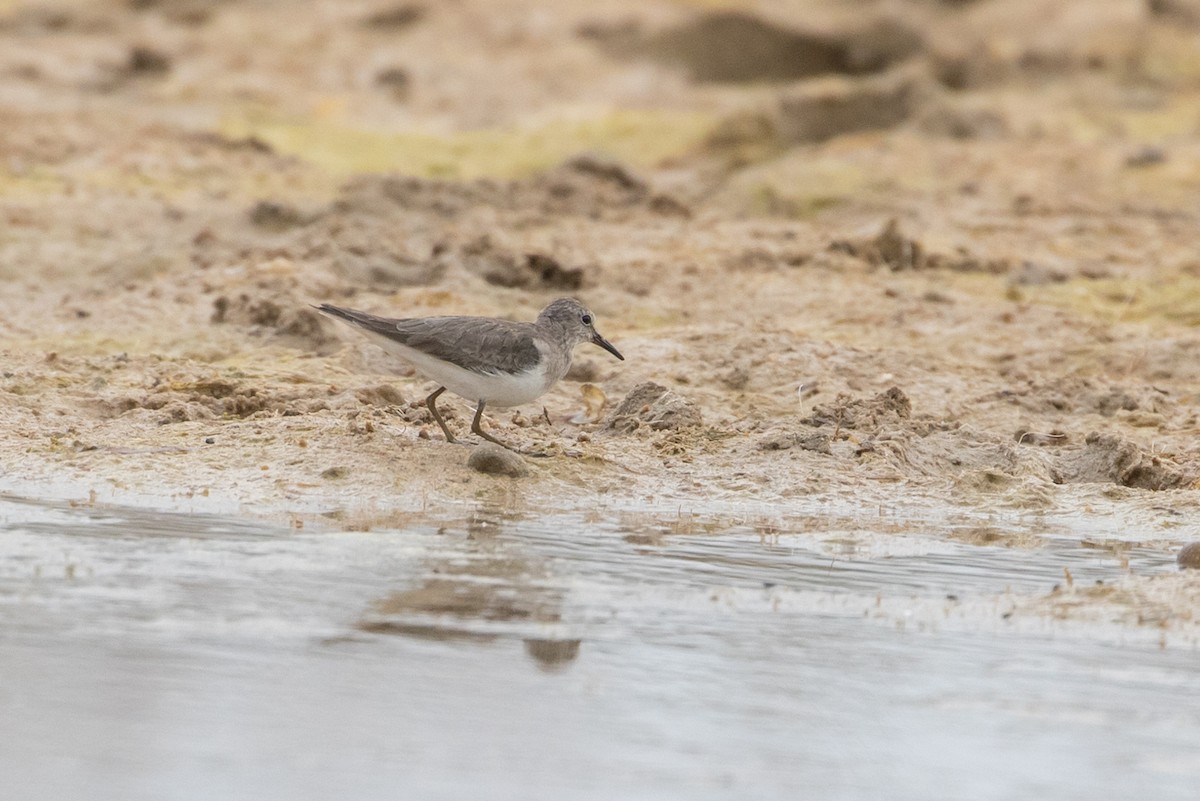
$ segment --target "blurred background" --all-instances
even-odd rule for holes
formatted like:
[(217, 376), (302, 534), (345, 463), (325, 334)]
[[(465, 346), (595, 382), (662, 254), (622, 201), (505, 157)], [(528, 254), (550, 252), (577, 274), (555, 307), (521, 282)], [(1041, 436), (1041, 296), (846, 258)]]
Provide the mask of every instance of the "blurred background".
[[(573, 2), (447, 0), (440, 2), (213, 0), (5, 0), (0, 6), (0, 62), (5, 192), (57, 177), (129, 190), (198, 188), (245, 193), (289, 190), (316, 192), (353, 173), (390, 170), (445, 178), (522, 177), (584, 151), (602, 152), (636, 167), (694, 171), (682, 188), (695, 194), (725, 188), (728, 202), (753, 209), (802, 213), (872, 193), (872, 201), (901, 204), (906, 195), (927, 196), (957, 178), (954, 154), (981, 151), (1016, 159), (1002, 189), (1033, 194), (1041, 188), (1022, 163), (1057, 145), (1056, 178), (1082, 179), (1101, 144), (1122, 142), (1126, 166), (1153, 167), (1196, 133), (1195, 93), (1200, 82), (1200, 6), (1190, 0), (882, 0)], [(887, 162), (876, 138), (854, 139), (857, 132), (902, 129), (891, 149), (905, 151), (903, 163)], [(1181, 188), (1187, 171), (1176, 163), (1159, 182)], [(908, 138), (930, 141), (938, 156), (919, 157)], [(294, 159), (282, 167), (270, 155)]]

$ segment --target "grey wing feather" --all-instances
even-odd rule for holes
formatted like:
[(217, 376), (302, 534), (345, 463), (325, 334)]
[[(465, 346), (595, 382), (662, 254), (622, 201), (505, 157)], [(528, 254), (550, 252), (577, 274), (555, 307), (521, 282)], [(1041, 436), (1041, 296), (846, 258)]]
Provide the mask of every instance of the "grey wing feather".
[(535, 367), (542, 358), (534, 340), (533, 325), (486, 318), (456, 316), (406, 319), (392, 319), (322, 303), (320, 310), (358, 327), (475, 372), (519, 372)]

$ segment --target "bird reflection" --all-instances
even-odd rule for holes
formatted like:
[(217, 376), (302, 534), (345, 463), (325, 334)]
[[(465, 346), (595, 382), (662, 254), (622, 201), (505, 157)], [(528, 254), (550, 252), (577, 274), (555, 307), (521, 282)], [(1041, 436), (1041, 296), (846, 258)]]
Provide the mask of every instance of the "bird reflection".
[(452, 640), (484, 643), (521, 638), (526, 652), (540, 668), (552, 673), (563, 669), (577, 658), (581, 644), (580, 639), (530, 636), (531, 630), (560, 625), (564, 596), (543, 560), (523, 553), (520, 541), (503, 535), (505, 527), (525, 517), (515, 510), (484, 504), (463, 520), (444, 526), (441, 531), (451, 536), (465, 532), (460, 548), (429, 564), (419, 585), (391, 593), (373, 604), (356, 626), (362, 631), (448, 641)]

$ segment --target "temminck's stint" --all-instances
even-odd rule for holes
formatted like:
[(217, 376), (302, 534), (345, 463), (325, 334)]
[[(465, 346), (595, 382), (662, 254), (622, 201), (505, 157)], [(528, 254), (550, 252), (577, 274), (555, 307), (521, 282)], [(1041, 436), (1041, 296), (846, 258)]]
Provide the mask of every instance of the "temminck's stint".
[(436, 399), (446, 390), (478, 403), (470, 431), (491, 442), (509, 447), (483, 430), (480, 424), (485, 406), (509, 407), (528, 403), (548, 391), (570, 368), (574, 346), (589, 341), (624, 361), (622, 354), (595, 330), (593, 315), (577, 300), (562, 297), (545, 306), (534, 323), (516, 322), (484, 317), (450, 316), (402, 319), (392, 319), (326, 304), (314, 308), (358, 328), (378, 345), (408, 362), (420, 373), (440, 385), (425, 401), (449, 443), (457, 441), (436, 408)]

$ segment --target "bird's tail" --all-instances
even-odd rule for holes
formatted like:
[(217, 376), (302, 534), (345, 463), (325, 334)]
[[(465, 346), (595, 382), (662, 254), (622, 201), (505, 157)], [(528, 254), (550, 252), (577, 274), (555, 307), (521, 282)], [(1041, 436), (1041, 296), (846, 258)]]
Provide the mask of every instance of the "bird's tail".
[(329, 304), (323, 304), (312, 307), (319, 311), (344, 322), (361, 330), (366, 333), (381, 335), (391, 340), (398, 339), (397, 326), (398, 320), (382, 317), (357, 310), (340, 307)]
[(328, 303), (324, 303), (318, 306), (314, 305), (313, 308), (332, 317), (339, 319), (349, 324), (365, 328), (373, 328), (373, 323), (377, 324), (380, 319), (374, 315), (352, 309), (335, 306)]

